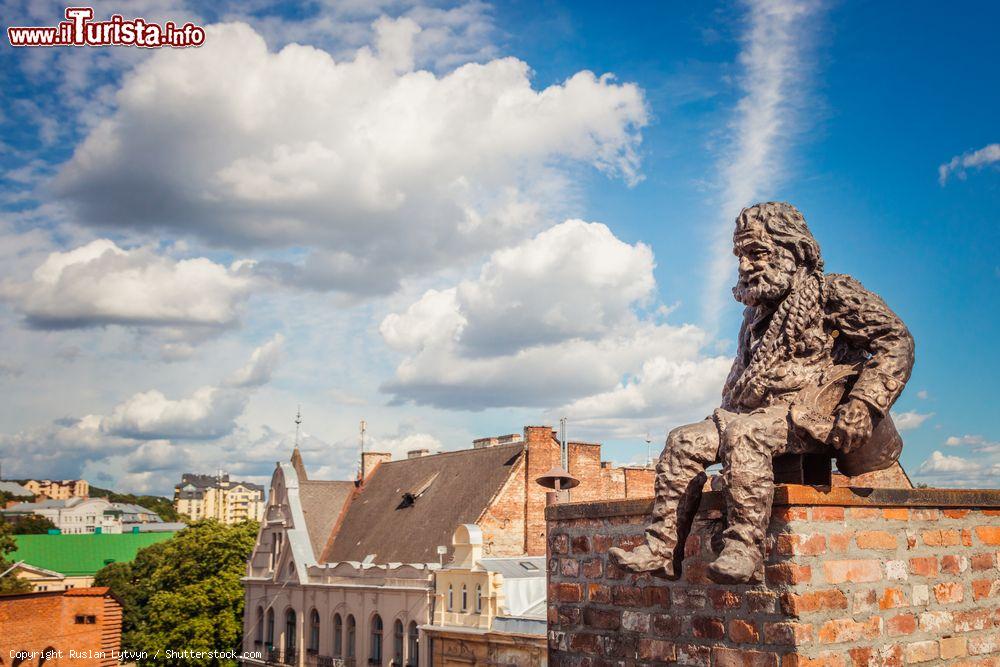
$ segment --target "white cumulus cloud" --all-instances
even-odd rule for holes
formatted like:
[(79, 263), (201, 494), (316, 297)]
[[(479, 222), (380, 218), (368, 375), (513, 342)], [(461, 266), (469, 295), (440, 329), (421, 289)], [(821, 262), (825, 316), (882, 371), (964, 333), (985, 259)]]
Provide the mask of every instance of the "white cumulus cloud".
[(363, 295), (392, 291), (402, 277), (447, 265), (466, 255), (497, 247), (538, 227), (547, 209), (560, 207), (570, 192), (567, 164), (587, 164), (632, 184), (639, 179), (639, 130), (647, 121), (647, 107), (640, 88), (583, 70), (540, 91), (532, 87), (528, 64), (511, 57), (464, 64), (442, 74), (415, 69), (412, 49), (421, 29), (412, 17), (376, 21), (375, 47), (362, 47), (349, 59), (337, 61), (328, 52), (294, 43), (272, 53), (261, 36), (245, 23), (212, 25), (203, 48), (156, 53), (134, 69), (118, 92), (115, 112), (97, 124), (56, 177), (55, 188), (89, 224), (191, 233), (223, 245), (313, 249), (302, 262), (263, 261), (256, 270), (299, 284)]
[(665, 324), (657, 311), (648, 316), (640, 307), (655, 298), (654, 257), (646, 245), (622, 243), (602, 224), (568, 220), (514, 247), (495, 252), (474, 280), (467, 280), (450, 289), (430, 291), (403, 311), (388, 315), (379, 328), (386, 343), (405, 354), (393, 379), (382, 387), (398, 400), (455, 408), (476, 409), (505, 406), (567, 406), (577, 420), (655, 418), (672, 415), (694, 418), (716, 400), (730, 360), (702, 354), (708, 336), (695, 326)]
[(949, 436), (945, 441), (945, 445), (958, 453), (946, 454), (940, 451), (935, 451), (919, 466), (919, 476), (921, 480), (933, 485), (955, 487), (984, 488), (995, 488), (1000, 480), (1000, 442), (990, 440), (981, 435)]
[(149, 248), (124, 249), (108, 239), (99, 239), (65, 252), (52, 252), (33, 272), (30, 279), (22, 282), (6, 281), (0, 293), (13, 303), (31, 325), (41, 328), (62, 329), (114, 324), (147, 327), (182, 328), (217, 328), (232, 325), (238, 318), (239, 306), (249, 293), (251, 282), (248, 262), (238, 262), (228, 267), (203, 258), (177, 260), (157, 254)]

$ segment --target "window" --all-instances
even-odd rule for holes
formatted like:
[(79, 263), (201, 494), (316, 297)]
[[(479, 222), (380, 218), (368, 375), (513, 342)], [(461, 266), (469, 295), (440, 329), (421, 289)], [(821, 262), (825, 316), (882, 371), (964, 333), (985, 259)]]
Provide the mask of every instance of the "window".
[(267, 613), (266, 634), (265, 643), (268, 648), (274, 647), (274, 638), (275, 622), (273, 609), (268, 609)]
[(349, 615), (347, 618), (347, 658), (355, 658), (356, 623), (353, 616)]
[(255, 638), (254, 645), (260, 645), (263, 643), (264, 635), (264, 614), (263, 607), (257, 607), (255, 634)]
[(408, 647), (407, 654), (409, 667), (418, 667), (419, 663), (418, 627), (416, 622), (412, 621), (409, 626), (408, 637)]
[(477, 583), (476, 588), (476, 613), (481, 613), (482, 611), (483, 600), (482, 593), (482, 585)]
[(393, 646), (394, 650), (393, 664), (398, 667), (403, 666), (404, 636), (404, 630), (402, 621), (397, 619), (394, 624), (394, 642)]
[(288, 654), (294, 653), (296, 646), (296, 614), (294, 610), (290, 609), (286, 613), (286, 621), (284, 643), (285, 652)]
[(463, 583), (461, 591), (461, 609), (464, 613), (468, 608), (468, 598), (467, 587)]
[(454, 595), (453, 586), (449, 583), (448, 590), (448, 602), (447, 607), (450, 612), (454, 609)]
[(320, 618), (317, 610), (313, 609), (310, 614), (309, 637), (308, 651), (315, 654), (319, 652), (320, 634)]
[(84, 624), (86, 618), (82, 615), (76, 615), (74, 620), (75, 624)]
[(383, 624), (380, 616), (377, 614), (372, 618), (371, 627), (369, 659), (369, 664), (380, 665), (382, 662), (382, 644)]
[(343, 624), (341, 616), (339, 614), (335, 614), (333, 624), (334, 631), (333, 640), (333, 658), (341, 658), (343, 651), (343, 638), (342, 634), (343, 630)]

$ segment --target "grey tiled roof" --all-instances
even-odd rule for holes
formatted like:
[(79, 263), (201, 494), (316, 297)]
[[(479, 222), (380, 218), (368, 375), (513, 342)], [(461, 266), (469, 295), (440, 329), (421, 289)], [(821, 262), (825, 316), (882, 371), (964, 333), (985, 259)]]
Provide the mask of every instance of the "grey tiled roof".
[[(369, 554), (374, 554), (376, 563), (438, 563), (437, 546), (447, 546), (450, 555), (452, 537), (457, 525), (476, 522), (505, 483), (524, 450), (523, 442), (478, 449), (470, 449), (381, 463), (350, 503), (337, 534), (321, 560), (328, 562), (364, 560)], [(416, 493), (423, 489), (423, 493), (410, 504), (403, 502), (403, 493)]]

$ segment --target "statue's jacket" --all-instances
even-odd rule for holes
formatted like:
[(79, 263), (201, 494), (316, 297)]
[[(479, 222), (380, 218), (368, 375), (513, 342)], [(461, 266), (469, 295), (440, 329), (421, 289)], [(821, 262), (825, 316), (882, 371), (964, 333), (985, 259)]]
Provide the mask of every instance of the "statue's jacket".
[[(737, 354), (723, 391), (723, 409), (738, 413), (746, 413), (776, 405), (792, 405), (805, 393), (849, 372), (849, 378), (838, 401), (857, 398), (870, 407), (877, 428), (871, 445), (896, 451), (866, 452), (867, 462), (855, 464), (855, 473), (886, 466), (897, 458), (902, 444), (889, 418), (889, 410), (902, 391), (910, 375), (914, 361), (914, 341), (906, 326), (879, 296), (867, 290), (855, 278), (840, 274), (824, 274), (821, 279), (820, 296), (814, 312), (808, 315), (808, 325), (797, 340), (779, 342), (764, 340), (775, 310), (747, 306), (740, 331)], [(750, 363), (760, 347), (770, 345), (778, 350), (764, 367)], [(745, 372), (755, 373), (754, 377), (741, 378)]]

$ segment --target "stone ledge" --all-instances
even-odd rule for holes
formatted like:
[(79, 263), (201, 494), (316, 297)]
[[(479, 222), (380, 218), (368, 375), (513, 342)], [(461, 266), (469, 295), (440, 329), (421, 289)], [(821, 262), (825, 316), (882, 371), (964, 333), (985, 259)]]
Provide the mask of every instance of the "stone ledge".
[[(953, 508), (1000, 508), (1000, 489), (902, 489), (835, 487), (819, 487), (785, 484), (776, 486), (773, 503), (774, 507), (803, 505), (877, 507)], [(640, 498), (627, 500), (572, 502), (546, 507), (545, 516), (548, 521), (557, 520), (648, 515), (652, 509), (653, 498)], [(723, 493), (710, 491), (703, 494), (700, 510), (724, 508)]]

